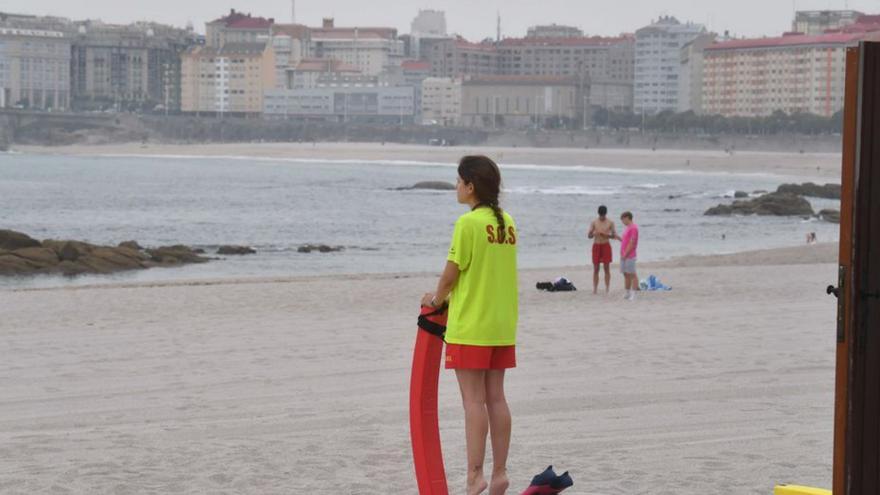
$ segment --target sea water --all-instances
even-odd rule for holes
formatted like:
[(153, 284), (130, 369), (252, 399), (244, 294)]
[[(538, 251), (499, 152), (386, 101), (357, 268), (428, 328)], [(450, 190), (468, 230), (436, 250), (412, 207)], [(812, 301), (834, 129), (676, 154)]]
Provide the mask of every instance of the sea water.
[[(108, 245), (134, 239), (144, 246), (184, 244), (205, 249), (210, 256), (220, 244), (242, 244), (258, 250), (256, 255), (222, 257), (210, 263), (97, 276), (0, 278), (1, 287), (38, 287), (81, 284), (383, 272), (438, 272), (443, 266), (455, 219), (468, 209), (457, 202), (454, 191), (396, 190), (425, 180), (456, 181), (455, 164), (439, 162), (284, 159), (238, 157), (132, 156), (79, 156), (0, 154), (0, 229), (19, 230), (38, 239), (73, 239)], [(734, 191), (774, 190), (781, 182), (804, 182), (812, 178), (715, 172), (632, 170), (580, 166), (502, 165), (503, 185), (502, 205), (517, 221), (519, 265), (524, 268), (580, 265), (589, 263), (590, 243), (585, 234), (599, 205), (606, 205), (620, 232), (619, 213), (631, 210), (640, 229), (639, 259), (646, 261), (691, 255), (724, 253), (804, 244), (807, 232), (816, 232), (820, 241), (836, 241), (839, 226), (818, 220), (795, 217), (723, 217), (702, 215), (708, 207), (730, 202)], [(344, 251), (329, 253), (298, 253), (297, 246), (310, 243), (345, 246)], [(840, 207), (838, 201), (810, 199), (815, 209)]]

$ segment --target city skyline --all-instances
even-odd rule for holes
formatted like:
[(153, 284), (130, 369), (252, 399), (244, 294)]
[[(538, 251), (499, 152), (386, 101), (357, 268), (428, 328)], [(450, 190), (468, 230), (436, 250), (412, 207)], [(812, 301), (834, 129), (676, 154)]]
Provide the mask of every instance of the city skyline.
[[(335, 17), (337, 25), (386, 26), (397, 28), (400, 34), (409, 32), (410, 23), (420, 9), (445, 10), (448, 31), (472, 40), (496, 37), (496, 15), (500, 12), (502, 37), (523, 37), (529, 25), (557, 23), (579, 27), (588, 35), (611, 36), (636, 30), (662, 15), (673, 15), (683, 22), (699, 23), (718, 33), (729, 31), (731, 35), (752, 37), (777, 35), (790, 29), (795, 10), (853, 9), (869, 13), (880, 11), (880, 0), (780, 0), (770, 3), (757, 0), (742, 0), (736, 3), (728, 2), (699, 3), (683, 0), (668, 0), (661, 6), (650, 0), (629, 0), (616, 5), (604, 6), (602, 16), (591, 15), (590, 10), (597, 8), (586, 3), (574, 6), (562, 0), (545, 0), (539, 10), (531, 2), (494, 0), (477, 5), (459, 0), (432, 1), (428, 6), (399, 0), (387, 0), (379, 3), (385, 8), (363, 10), (362, 3), (351, 0), (327, 0), (322, 3), (300, 0), (296, 6), (297, 22), (312, 26), (319, 25), (323, 17)], [(197, 32), (204, 32), (204, 24), (226, 13), (232, 8), (258, 16), (273, 17), (278, 23), (289, 23), (291, 19), (291, 2), (284, 0), (265, 0), (209, 2), (205, 1), (189, 2), (183, 5), (166, 0), (155, 0), (148, 5), (139, 5), (135, 8), (106, 0), (94, 0), (86, 5), (47, 0), (39, 1), (7, 0), (3, 8), (7, 12), (35, 15), (52, 15), (74, 19), (99, 19), (107, 23), (124, 24), (137, 21), (153, 21), (182, 27), (191, 22)], [(754, 16), (755, 11), (761, 11), (766, 15)]]

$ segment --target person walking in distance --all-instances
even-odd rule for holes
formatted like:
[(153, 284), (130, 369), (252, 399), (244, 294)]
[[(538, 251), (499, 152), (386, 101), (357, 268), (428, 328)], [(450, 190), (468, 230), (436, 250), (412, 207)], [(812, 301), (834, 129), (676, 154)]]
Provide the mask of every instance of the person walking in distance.
[[(449, 295), (449, 309), (446, 333), (446, 369), (455, 369), (464, 408), (467, 462), (466, 495), (477, 495), (488, 489), (490, 495), (503, 495), (510, 486), (506, 469), (511, 433), (511, 416), (504, 392), (505, 370), (516, 366), (515, 349), (518, 314), (518, 296), (516, 256), (517, 234), (514, 218), (498, 206), (501, 178), (497, 165), (486, 156), (464, 156), (458, 165), (457, 201), (468, 206), (470, 211), (460, 216), (455, 225), (445, 267), (434, 293), (424, 294), (422, 306), (441, 307)], [(493, 464), (491, 478), (488, 483), (483, 472), (487, 435), (491, 438)]]
[(599, 282), (599, 278), (600, 266), (604, 267), (606, 295), (609, 291), (611, 278), (609, 266), (612, 261), (612, 251), (610, 240), (617, 238), (614, 222), (607, 218), (607, 208), (604, 204), (598, 207), (598, 217), (592, 221), (588, 232), (588, 238), (593, 240), (592, 252), (593, 274), (593, 294), (597, 294)]
[(624, 283), (626, 292), (625, 299), (634, 301), (639, 282), (636, 273), (637, 250), (639, 239), (639, 234), (638, 227), (633, 221), (633, 214), (626, 210), (621, 216), (621, 221), (626, 227), (623, 234), (620, 238), (621, 244), (621, 271), (624, 276)]

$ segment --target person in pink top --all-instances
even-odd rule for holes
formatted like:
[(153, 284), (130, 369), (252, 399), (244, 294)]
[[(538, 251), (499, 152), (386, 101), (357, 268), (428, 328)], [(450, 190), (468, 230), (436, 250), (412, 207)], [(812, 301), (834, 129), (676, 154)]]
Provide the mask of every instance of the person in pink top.
[(633, 214), (626, 210), (621, 216), (621, 221), (626, 227), (620, 239), (621, 243), (621, 250), (620, 254), (621, 262), (621, 271), (624, 276), (624, 283), (626, 291), (625, 299), (630, 300), (635, 300), (635, 293), (638, 289), (639, 282), (636, 273), (637, 250), (639, 239), (639, 234), (638, 227), (633, 221)]

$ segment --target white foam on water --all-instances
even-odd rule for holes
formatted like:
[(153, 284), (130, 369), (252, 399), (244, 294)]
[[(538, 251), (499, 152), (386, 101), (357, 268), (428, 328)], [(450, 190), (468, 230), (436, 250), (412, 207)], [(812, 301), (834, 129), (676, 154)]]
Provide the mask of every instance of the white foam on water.
[[(92, 156), (108, 158), (175, 159), (202, 160), (231, 160), (273, 163), (364, 165), (444, 167), (456, 168), (458, 164), (454, 162), (442, 162), (415, 160), (338, 159), (318, 158), (297, 158), (248, 156), (236, 155), (189, 155), (167, 154), (154, 155), (148, 154), (97, 154)], [(512, 164), (500, 164), (500, 169), (571, 171), (593, 173), (600, 173), (630, 175), (652, 174), (661, 175), (681, 175), (734, 177), (777, 178), (786, 176), (769, 173), (741, 173), (722, 171), (702, 171), (671, 169), (620, 168), (597, 166), (575, 165)]]
[(599, 195), (604, 196), (618, 194), (622, 191), (615, 188), (590, 188), (579, 186), (571, 186), (547, 187), (543, 188), (537, 187), (521, 186), (504, 189), (504, 192), (510, 194), (537, 194), (560, 195), (580, 195), (595, 196)]

